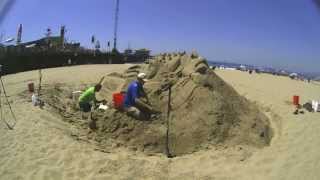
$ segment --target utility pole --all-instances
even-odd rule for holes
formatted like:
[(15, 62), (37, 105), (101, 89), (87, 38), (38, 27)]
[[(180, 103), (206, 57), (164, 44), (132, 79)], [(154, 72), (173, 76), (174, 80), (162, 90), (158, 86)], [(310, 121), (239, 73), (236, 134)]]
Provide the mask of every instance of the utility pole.
[(117, 48), (117, 38), (118, 24), (119, 8), (119, 1), (121, 0), (116, 0), (116, 3), (115, 16), (114, 32), (114, 45), (113, 49), (116, 50)]

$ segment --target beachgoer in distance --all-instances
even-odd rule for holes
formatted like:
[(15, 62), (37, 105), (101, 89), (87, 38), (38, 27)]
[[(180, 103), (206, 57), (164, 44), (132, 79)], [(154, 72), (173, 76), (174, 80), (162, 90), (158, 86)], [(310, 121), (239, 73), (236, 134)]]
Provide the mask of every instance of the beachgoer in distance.
[(146, 74), (144, 73), (139, 73), (137, 76), (137, 80), (135, 80), (129, 84), (125, 98), (124, 105), (124, 109), (127, 113), (129, 115), (137, 119), (148, 119), (148, 118), (151, 114), (160, 113), (160, 112), (156, 110), (151, 106), (148, 98), (144, 90), (143, 86), (146, 81), (148, 81), (146, 78)]

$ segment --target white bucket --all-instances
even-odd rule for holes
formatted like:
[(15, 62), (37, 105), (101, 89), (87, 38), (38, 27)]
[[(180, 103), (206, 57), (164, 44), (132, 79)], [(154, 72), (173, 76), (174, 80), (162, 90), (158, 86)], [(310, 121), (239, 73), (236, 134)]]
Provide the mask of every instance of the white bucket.
[(83, 91), (75, 91), (73, 92), (72, 93), (72, 97), (74, 102), (77, 102), (82, 92)]
[(319, 101), (312, 100), (312, 108), (314, 111), (315, 112), (320, 111), (320, 105)]
[(32, 102), (33, 105), (36, 106), (40, 103), (39, 102), (38, 98), (36, 94), (33, 94), (31, 98)]
[(98, 108), (98, 109), (106, 111), (104, 110), (107, 110), (109, 107), (106, 105), (104, 105), (101, 103)]

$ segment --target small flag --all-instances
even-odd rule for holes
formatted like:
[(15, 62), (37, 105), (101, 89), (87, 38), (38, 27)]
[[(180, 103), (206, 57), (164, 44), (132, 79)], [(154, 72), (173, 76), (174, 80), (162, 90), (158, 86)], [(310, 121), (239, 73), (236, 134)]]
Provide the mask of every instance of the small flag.
[(92, 36), (91, 41), (91, 43), (94, 43), (95, 42), (95, 38), (96, 37)]

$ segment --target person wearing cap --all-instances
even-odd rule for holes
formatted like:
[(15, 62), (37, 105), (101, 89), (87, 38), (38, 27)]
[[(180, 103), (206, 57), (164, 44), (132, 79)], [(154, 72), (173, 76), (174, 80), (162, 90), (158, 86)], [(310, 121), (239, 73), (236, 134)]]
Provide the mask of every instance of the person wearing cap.
[[(137, 76), (137, 80), (134, 81), (129, 84), (125, 98), (124, 103), (124, 109), (128, 114), (128, 115), (132, 116), (137, 119), (148, 119), (149, 115), (154, 113), (158, 112), (152, 108), (149, 104), (150, 104), (147, 96), (145, 92), (143, 87), (144, 83), (148, 81), (146, 78), (146, 74), (144, 73), (139, 73)], [(142, 99), (145, 98), (146, 102)]]

